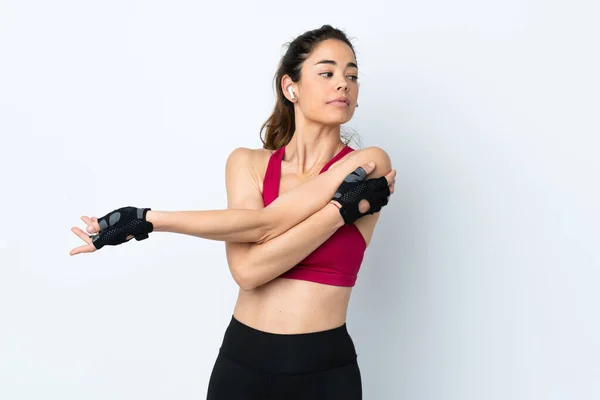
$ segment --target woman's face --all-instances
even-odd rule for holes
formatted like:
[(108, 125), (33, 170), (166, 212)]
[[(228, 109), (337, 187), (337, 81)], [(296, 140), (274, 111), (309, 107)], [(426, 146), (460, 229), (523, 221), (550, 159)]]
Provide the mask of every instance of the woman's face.
[[(304, 117), (310, 120), (329, 125), (339, 125), (348, 122), (354, 114), (358, 95), (358, 67), (353, 51), (348, 45), (339, 40), (329, 39), (318, 44), (302, 65), (300, 82), (292, 84), (297, 100), (297, 107)], [(344, 98), (346, 102), (334, 101), (339, 98)], [(284, 94), (288, 91), (284, 86)]]

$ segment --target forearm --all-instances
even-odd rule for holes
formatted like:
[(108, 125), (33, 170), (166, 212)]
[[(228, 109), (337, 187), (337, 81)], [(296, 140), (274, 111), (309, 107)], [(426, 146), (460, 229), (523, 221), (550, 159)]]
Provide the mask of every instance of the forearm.
[(257, 242), (262, 241), (270, 227), (262, 209), (227, 209), (221, 210), (179, 211), (148, 211), (146, 219), (153, 224), (155, 232), (169, 232), (189, 235), (207, 239), (232, 242)]
[(305, 258), (332, 236), (344, 223), (336, 205), (328, 205), (323, 208), (305, 220), (279, 236), (265, 243), (252, 245), (246, 253), (241, 267), (245, 271), (240, 271), (241, 275), (246, 277), (246, 281), (250, 288), (256, 287), (272, 280), (292, 268)]

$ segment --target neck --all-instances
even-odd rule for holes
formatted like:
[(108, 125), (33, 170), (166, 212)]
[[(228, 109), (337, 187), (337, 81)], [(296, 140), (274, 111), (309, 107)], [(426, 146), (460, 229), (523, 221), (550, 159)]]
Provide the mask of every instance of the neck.
[(319, 171), (345, 146), (340, 137), (340, 126), (326, 126), (322, 125), (318, 126), (305, 123), (297, 127), (291, 140), (286, 146), (284, 158), (286, 162), (290, 163), (295, 166), (298, 175), (312, 175), (316, 169)]

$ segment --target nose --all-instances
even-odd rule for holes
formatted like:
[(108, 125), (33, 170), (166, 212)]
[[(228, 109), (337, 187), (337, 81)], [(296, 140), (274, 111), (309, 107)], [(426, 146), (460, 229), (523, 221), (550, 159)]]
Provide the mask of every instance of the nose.
[(342, 77), (342, 78), (338, 83), (337, 89), (339, 92), (341, 88), (342, 89), (345, 91), (348, 91), (349, 87), (348, 88), (348, 83), (345, 78), (346, 77)]

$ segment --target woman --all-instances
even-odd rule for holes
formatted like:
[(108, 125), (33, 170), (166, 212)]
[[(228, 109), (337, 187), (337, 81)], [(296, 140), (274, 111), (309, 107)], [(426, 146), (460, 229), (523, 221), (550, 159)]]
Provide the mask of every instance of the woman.
[(395, 172), (386, 153), (375, 147), (355, 151), (341, 140), (340, 126), (352, 118), (358, 97), (357, 64), (353, 47), (343, 32), (327, 25), (307, 32), (292, 41), (280, 64), (275, 78), (277, 101), (273, 113), (260, 130), (267, 129), (262, 149), (236, 148), (226, 162), (227, 210), (167, 212), (126, 207), (113, 211), (100, 219), (83, 217), (91, 237), (76, 227), (72, 230), (88, 244), (72, 250), (71, 255), (98, 250), (105, 245), (121, 244), (133, 238), (144, 240), (152, 231), (166, 231), (225, 241), (229, 269), (240, 288), (236, 305), (211, 374), (207, 396), (209, 400), (266, 399), (362, 399), (362, 387), (356, 352), (345, 323), (350, 296), (366, 249), (369, 244), (382, 207), (386, 205), (394, 187)]

